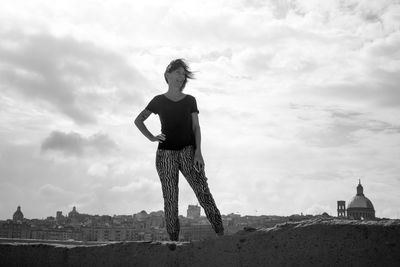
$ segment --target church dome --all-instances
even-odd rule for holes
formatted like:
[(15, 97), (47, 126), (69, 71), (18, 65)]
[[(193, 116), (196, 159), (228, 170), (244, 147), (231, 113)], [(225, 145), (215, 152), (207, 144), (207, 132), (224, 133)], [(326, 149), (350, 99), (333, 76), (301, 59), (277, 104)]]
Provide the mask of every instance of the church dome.
[(374, 209), (372, 202), (366, 197), (365, 196), (361, 196), (355, 195), (348, 205), (347, 209), (352, 208), (363, 208)]
[(19, 207), (18, 205), (17, 209), (13, 215), (13, 220), (14, 222), (23, 221), (24, 217), (23, 213), (22, 213), (20, 205)]
[(371, 201), (366, 197), (365, 196), (363, 192), (363, 188), (360, 181), (357, 187), (357, 193), (352, 199), (348, 205), (347, 208), (347, 215), (352, 218), (357, 219), (374, 219), (375, 217), (375, 210), (373, 205)]
[(74, 206), (72, 211), (69, 212), (68, 215), (69, 218), (77, 217), (79, 214), (77, 211), (75, 206)]

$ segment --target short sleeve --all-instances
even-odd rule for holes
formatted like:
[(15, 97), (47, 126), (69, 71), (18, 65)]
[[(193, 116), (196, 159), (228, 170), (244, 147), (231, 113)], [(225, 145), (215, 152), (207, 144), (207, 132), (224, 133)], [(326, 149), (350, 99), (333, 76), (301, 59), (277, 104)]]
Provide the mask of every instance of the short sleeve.
[(192, 103), (190, 109), (190, 113), (199, 113), (199, 111), (197, 107), (197, 103), (195, 98), (193, 96)]
[(154, 97), (149, 103), (146, 107), (145, 109), (150, 111), (156, 114), (160, 113), (158, 111), (158, 107), (159, 105), (158, 104), (157, 97)]

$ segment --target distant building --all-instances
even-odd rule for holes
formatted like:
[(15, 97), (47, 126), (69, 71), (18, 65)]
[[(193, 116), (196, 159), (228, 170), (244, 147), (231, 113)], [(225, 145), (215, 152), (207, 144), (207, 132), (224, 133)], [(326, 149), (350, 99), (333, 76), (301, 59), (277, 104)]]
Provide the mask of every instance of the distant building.
[(65, 219), (63, 215), (62, 216), (62, 211), (57, 211), (56, 214), (56, 223), (59, 224), (63, 224), (65, 221)]
[(16, 222), (9, 220), (5, 221), (7, 222), (0, 222), (0, 238), (30, 238), (31, 234), (30, 233), (30, 227), (26, 222), (22, 222), (20, 221)]
[(179, 238), (180, 240), (189, 241), (195, 241), (209, 239), (215, 238), (216, 235), (210, 224), (206, 225), (198, 225), (182, 226), (180, 230)]
[(351, 218), (358, 219), (375, 219), (375, 212), (374, 207), (372, 203), (368, 198), (364, 196), (363, 192), (363, 188), (360, 181), (357, 187), (357, 193), (350, 202), (348, 206), (347, 207), (347, 216)]
[(71, 210), (68, 214), (68, 217), (72, 219), (73, 218), (75, 218), (79, 216), (79, 213), (77, 211), (75, 206), (74, 205), (72, 212)]
[(348, 205), (346, 210), (344, 209), (345, 205), (345, 201), (337, 201), (338, 209), (337, 207), (338, 213), (338, 217), (347, 217), (353, 219), (361, 220), (368, 219), (375, 219), (375, 210), (373, 205), (371, 201), (364, 195), (363, 191), (363, 187), (361, 184), (360, 179), (357, 188), (357, 193), (352, 199)]
[(346, 206), (345, 202), (346, 201), (341, 200), (337, 201), (337, 207), (338, 217), (346, 217)]
[(165, 219), (164, 212), (162, 211), (158, 211), (156, 212), (152, 212), (149, 214), (149, 218), (147, 220), (148, 223), (151, 228), (164, 228), (165, 226)]
[(142, 211), (138, 213), (133, 215), (133, 220), (136, 221), (144, 221), (149, 217), (148, 213), (144, 210), (142, 210)]
[(77, 227), (80, 223), (81, 217), (78, 211), (77, 212), (75, 205), (72, 210), (68, 214), (68, 223), (73, 226)]
[(78, 229), (74, 229), (73, 227), (57, 228), (36, 227), (31, 229), (31, 238), (33, 239), (46, 240), (74, 240), (79, 241), (83, 240), (82, 233), (82, 231)]
[(201, 211), (201, 207), (197, 205), (189, 205), (187, 211), (187, 218), (194, 219), (199, 219), (200, 217)]
[(23, 222), (24, 218), (24, 216), (21, 210), (21, 207), (19, 206), (18, 205), (17, 209), (13, 215), (13, 222)]

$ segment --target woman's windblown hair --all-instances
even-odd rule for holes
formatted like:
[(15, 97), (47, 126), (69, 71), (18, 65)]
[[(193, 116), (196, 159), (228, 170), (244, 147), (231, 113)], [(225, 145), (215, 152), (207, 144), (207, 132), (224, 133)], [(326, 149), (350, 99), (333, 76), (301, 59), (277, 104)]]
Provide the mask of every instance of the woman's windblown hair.
[(172, 61), (171, 61), (169, 65), (167, 67), (164, 74), (164, 77), (167, 83), (168, 83), (168, 81), (166, 75), (166, 74), (171, 72), (181, 67), (185, 70), (185, 79), (180, 89), (182, 91), (184, 88), (187, 82), (187, 79), (194, 79), (194, 73), (190, 70), (188, 65), (187, 64), (184, 59), (176, 59)]

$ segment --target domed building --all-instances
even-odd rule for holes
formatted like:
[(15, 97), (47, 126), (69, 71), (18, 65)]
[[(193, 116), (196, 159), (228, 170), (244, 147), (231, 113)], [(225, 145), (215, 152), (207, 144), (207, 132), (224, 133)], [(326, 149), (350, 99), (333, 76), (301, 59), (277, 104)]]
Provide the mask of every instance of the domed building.
[(81, 217), (79, 212), (77, 211), (75, 206), (73, 206), (72, 212), (71, 210), (68, 214), (68, 218), (67, 221), (70, 225), (74, 226), (78, 226), (80, 222), (80, 217)]
[(13, 222), (22, 222), (24, 218), (24, 216), (21, 210), (21, 207), (19, 206), (18, 205), (17, 209), (13, 215)]
[(69, 218), (76, 218), (80, 215), (79, 214), (77, 211), (75, 206), (74, 206), (72, 211), (69, 212), (68, 215)]
[(373, 205), (371, 201), (366, 197), (365, 196), (363, 192), (363, 185), (362, 187), (360, 180), (359, 183), (357, 187), (357, 193), (352, 199), (348, 205), (347, 208), (347, 215), (349, 218), (358, 219), (375, 219), (375, 210)]
[(144, 210), (142, 210), (142, 211), (138, 213), (133, 215), (133, 219), (136, 221), (145, 221), (149, 216), (149, 214)]

